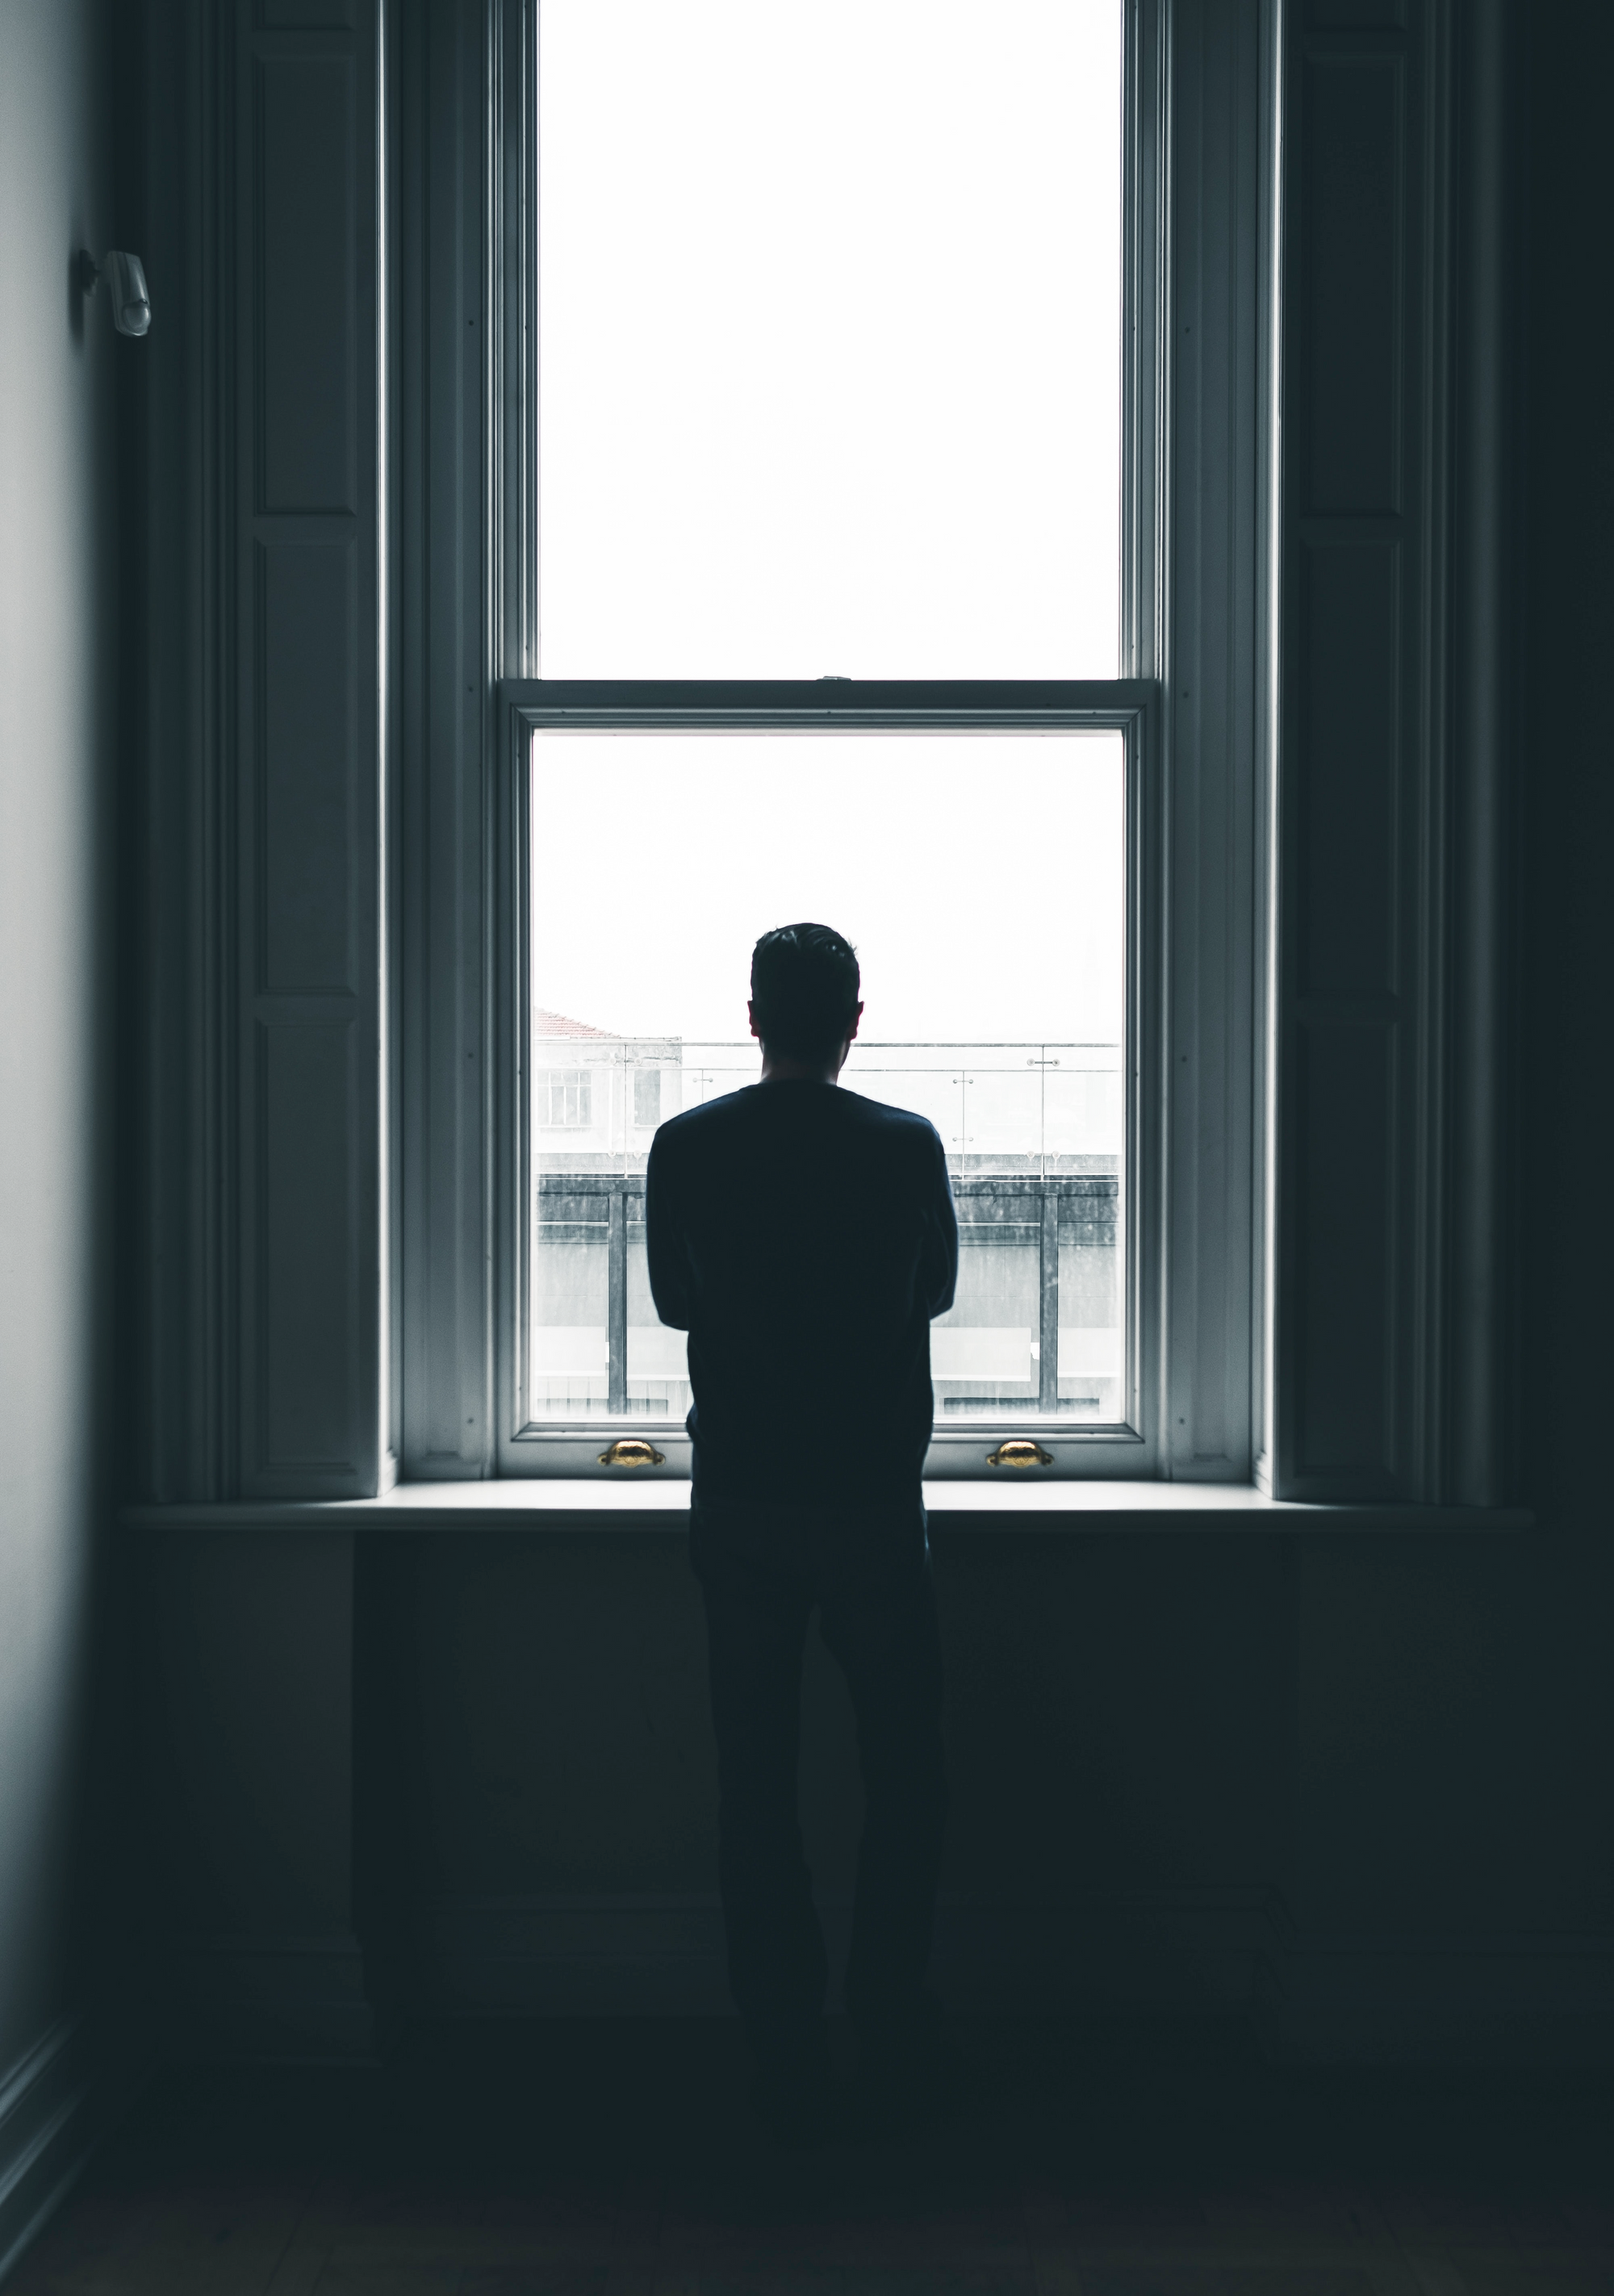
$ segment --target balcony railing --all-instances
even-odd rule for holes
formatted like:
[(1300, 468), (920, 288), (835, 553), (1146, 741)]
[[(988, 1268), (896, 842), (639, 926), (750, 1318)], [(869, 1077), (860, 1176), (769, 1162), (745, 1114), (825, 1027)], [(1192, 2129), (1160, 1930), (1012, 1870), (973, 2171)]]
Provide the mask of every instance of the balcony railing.
[[(1022, 1405), (1045, 1414), (1059, 1412), (1061, 1337), (1061, 1242), (1075, 1240), (1089, 1252), (1114, 1254), (1118, 1242), (1119, 1178), (1117, 1175), (972, 1176), (954, 1182), (963, 1252), (989, 1249), (999, 1237), (1023, 1248), (1034, 1240), (1036, 1265), (1033, 1353), (1036, 1390)], [(603, 1244), (605, 1252), (604, 1394), (585, 1415), (628, 1415), (630, 1250), (643, 1251), (643, 1173), (570, 1171), (540, 1173), (536, 1194), (540, 1249), (564, 1250), (567, 1243)], [(949, 1378), (944, 1361), (937, 1365), (938, 1385)], [(1021, 1385), (1012, 1373), (1002, 1383)], [(1114, 1292), (1113, 1274), (1105, 1287)]]
[[(960, 1303), (937, 1324), (933, 1357), (940, 1416), (968, 1417), (975, 1405), (990, 1413), (1040, 1416), (1099, 1408), (1110, 1390), (1118, 1404), (1122, 1092), (1119, 1047), (1113, 1044), (857, 1043), (842, 1079), (853, 1090), (930, 1116), (947, 1151), (961, 1229)], [(687, 1391), (681, 1348), (653, 1319), (643, 1257), (643, 1170), (656, 1121), (757, 1079), (757, 1046), (580, 1034), (534, 1037), (532, 1128), (535, 1220), (534, 1417), (556, 1420), (651, 1415), (651, 1392)], [(1061, 1250), (1077, 1292), (1061, 1306)]]
[[(1045, 1177), (1118, 1170), (1125, 1128), (1122, 1049), (1117, 1041), (987, 1043), (856, 1041), (841, 1081), (854, 1091), (928, 1116), (944, 1141), (955, 1177), (994, 1173)], [(757, 1044), (579, 1033), (533, 1036), (530, 1118), (537, 1171), (640, 1170), (655, 1128), (667, 1117), (757, 1080)]]

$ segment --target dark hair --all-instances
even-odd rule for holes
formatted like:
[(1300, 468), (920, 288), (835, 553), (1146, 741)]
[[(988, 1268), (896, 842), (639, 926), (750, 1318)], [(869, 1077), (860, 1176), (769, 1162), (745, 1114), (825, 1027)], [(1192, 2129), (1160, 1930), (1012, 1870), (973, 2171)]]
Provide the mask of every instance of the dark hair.
[(861, 982), (855, 948), (843, 937), (823, 924), (797, 922), (766, 933), (756, 944), (751, 963), (751, 996), (758, 1033), (766, 1048), (790, 1059), (815, 1060), (831, 1056), (849, 1034), (856, 1021)]

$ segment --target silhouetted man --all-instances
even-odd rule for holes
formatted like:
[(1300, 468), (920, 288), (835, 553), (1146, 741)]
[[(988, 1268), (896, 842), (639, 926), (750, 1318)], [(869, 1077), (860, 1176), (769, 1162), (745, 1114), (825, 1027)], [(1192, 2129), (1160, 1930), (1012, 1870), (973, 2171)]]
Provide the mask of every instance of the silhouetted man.
[(827, 1963), (797, 1822), (800, 1665), (810, 1611), (847, 1677), (856, 1712), (866, 1806), (844, 1994), (870, 2076), (889, 2087), (924, 2076), (936, 2006), (924, 1989), (946, 1800), (940, 1735), (941, 1670), (920, 1476), (933, 1424), (928, 1326), (954, 1299), (958, 1234), (941, 1140), (929, 1121), (837, 1087), (863, 1010), (855, 951), (826, 926), (798, 923), (765, 935), (752, 955), (750, 1023), (762, 1046), (761, 1082), (675, 1117), (656, 1133), (646, 1177), (651, 1289), (662, 1322), (688, 1331), (693, 1457), (691, 1557), (704, 1594), (720, 1792), (720, 1867), (731, 1986), (753, 2052), (755, 2110), (777, 2135), (811, 2135), (828, 2107), (823, 2018)]

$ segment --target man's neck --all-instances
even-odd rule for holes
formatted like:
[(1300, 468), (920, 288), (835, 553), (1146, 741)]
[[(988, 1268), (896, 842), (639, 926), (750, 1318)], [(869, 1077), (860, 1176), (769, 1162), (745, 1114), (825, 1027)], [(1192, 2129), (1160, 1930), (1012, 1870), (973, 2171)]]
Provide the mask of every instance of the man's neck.
[(832, 1086), (836, 1085), (845, 1060), (844, 1049), (829, 1062), (805, 1061), (774, 1054), (764, 1047), (760, 1079), (762, 1083), (791, 1081), (811, 1081)]

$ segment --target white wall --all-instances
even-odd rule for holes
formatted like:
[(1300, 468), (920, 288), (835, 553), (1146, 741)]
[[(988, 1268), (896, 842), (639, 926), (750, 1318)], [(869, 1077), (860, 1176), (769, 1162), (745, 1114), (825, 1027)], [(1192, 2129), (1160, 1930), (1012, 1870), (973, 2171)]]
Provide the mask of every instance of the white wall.
[(107, 1533), (106, 1423), (111, 1363), (111, 991), (114, 921), (110, 874), (114, 805), (116, 525), (111, 488), (112, 393), (117, 355), (141, 349), (113, 336), (104, 291), (86, 304), (70, 285), (75, 248), (103, 250), (113, 223), (97, 90), (106, 80), (94, 0), (0, 0), (0, 2074), (90, 1983), (84, 1958), (87, 1900), (78, 1879), (89, 1820), (94, 1638)]

